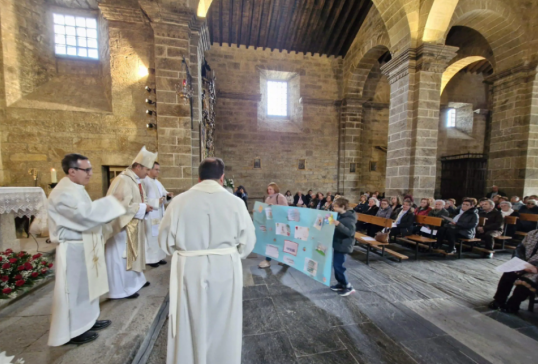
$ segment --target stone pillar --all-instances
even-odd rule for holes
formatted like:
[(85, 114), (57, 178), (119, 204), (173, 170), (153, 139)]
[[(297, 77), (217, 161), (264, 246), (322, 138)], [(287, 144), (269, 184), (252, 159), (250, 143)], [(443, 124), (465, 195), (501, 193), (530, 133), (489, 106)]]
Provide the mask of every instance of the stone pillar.
[[(362, 125), (363, 99), (347, 98), (342, 101), (340, 116), (339, 145), (339, 177), (338, 192), (342, 193), (352, 202), (357, 201), (360, 194), (360, 164), (365, 162), (361, 160), (360, 149), (360, 139), (363, 126)], [(350, 172), (351, 164), (355, 164), (355, 172)]]
[(535, 66), (519, 67), (488, 78), (487, 82), (492, 84), (493, 101), (492, 106), (492, 117), (488, 165), (488, 177), (487, 190), (494, 184), (508, 195), (526, 196), (538, 193), (538, 80)]
[(382, 71), (389, 79), (391, 86), (391, 94), (387, 159), (386, 184), (386, 196), (396, 195), (411, 194), (417, 198), (426, 197), (433, 197), (435, 188), (438, 126), (439, 122), (440, 90), (442, 74), (451, 59), (455, 57), (458, 48), (443, 45), (423, 44), (417, 49), (407, 49), (382, 67)]

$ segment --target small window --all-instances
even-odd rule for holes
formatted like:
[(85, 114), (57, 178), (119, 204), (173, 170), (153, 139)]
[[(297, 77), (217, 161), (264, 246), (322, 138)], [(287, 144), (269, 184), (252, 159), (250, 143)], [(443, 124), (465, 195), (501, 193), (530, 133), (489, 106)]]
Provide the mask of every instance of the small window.
[(77, 16), (57, 14), (53, 13), (54, 26), (55, 48), (55, 54), (61, 56), (65, 56), (90, 59), (98, 59), (97, 22), (95, 18), (89, 18)]
[(451, 128), (456, 126), (456, 109), (452, 108), (448, 110), (447, 115), (447, 127)]
[(284, 81), (267, 81), (267, 89), (268, 99), (267, 116), (273, 116), (288, 117), (288, 104), (287, 100), (288, 94), (288, 83)]

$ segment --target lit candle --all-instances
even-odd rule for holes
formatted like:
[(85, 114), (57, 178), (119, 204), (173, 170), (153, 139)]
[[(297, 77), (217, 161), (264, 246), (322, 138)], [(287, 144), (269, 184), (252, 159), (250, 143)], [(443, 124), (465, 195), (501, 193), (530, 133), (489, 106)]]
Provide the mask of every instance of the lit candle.
[(51, 171), (51, 183), (57, 183), (57, 176), (56, 172), (54, 168), (52, 168)]

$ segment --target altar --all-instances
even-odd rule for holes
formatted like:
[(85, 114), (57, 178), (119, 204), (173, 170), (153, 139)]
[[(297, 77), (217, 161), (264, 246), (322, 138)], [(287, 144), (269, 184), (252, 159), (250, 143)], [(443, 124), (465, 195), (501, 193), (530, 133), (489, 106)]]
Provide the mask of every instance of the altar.
[(35, 217), (30, 229), (30, 233), (37, 234), (47, 231), (47, 198), (42, 188), (38, 187), (0, 187), (0, 252), (10, 248), (14, 251), (20, 251), (21, 249), (19, 240), (17, 239), (15, 225), (15, 217)]

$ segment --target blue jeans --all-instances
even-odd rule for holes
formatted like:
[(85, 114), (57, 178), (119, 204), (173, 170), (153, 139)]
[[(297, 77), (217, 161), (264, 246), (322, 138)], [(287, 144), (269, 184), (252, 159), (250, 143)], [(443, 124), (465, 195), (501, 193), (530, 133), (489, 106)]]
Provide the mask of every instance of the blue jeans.
[(333, 266), (335, 273), (335, 277), (338, 282), (342, 285), (347, 286), (349, 282), (345, 274), (346, 268), (344, 267), (345, 257), (346, 259), (346, 254), (334, 251), (333, 262)]
[(272, 259), (268, 257), (266, 257), (266, 261), (270, 262)]

